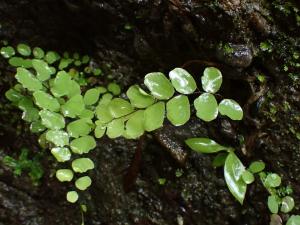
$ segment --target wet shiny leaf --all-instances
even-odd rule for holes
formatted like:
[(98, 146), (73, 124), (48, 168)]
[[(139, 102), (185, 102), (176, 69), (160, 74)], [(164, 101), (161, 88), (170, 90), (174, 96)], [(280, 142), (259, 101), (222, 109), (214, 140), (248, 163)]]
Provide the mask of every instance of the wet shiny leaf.
[(61, 110), (64, 116), (67, 117), (75, 118), (75, 117), (80, 115), (84, 109), (85, 106), (84, 105), (83, 97), (80, 95), (76, 95), (69, 99), (63, 106), (62, 104)]
[(107, 131), (106, 133), (109, 138), (116, 138), (120, 136), (124, 133), (124, 119), (122, 118), (118, 119), (116, 119), (112, 121), (109, 123), (108, 123), (107, 127)]
[(65, 121), (63, 116), (57, 113), (46, 110), (43, 110), (39, 112), (40, 118), (41, 116), (42, 123), (44, 126), (52, 130), (57, 130), (61, 129), (65, 127)]
[(57, 146), (62, 147), (69, 144), (69, 135), (65, 131), (57, 130), (48, 130), (46, 134), (46, 139), (51, 142)]
[(72, 82), (70, 75), (64, 71), (59, 71), (61, 72), (58, 72), (53, 82), (51, 89), (52, 94), (56, 97), (60, 97), (63, 96), (68, 95), (70, 91), (70, 87)]
[(66, 198), (68, 202), (73, 203), (75, 203), (78, 199), (79, 197), (77, 192), (75, 191), (71, 191), (67, 192)]
[(145, 130), (149, 132), (157, 129), (163, 126), (163, 124), (165, 116), (165, 103), (163, 102), (159, 102), (147, 108), (144, 112), (144, 126)]
[(204, 93), (194, 100), (194, 106), (197, 112), (196, 113), (197, 117), (207, 122), (209, 122), (217, 118), (218, 112), (218, 105), (214, 95), (213, 95), (209, 93)]
[(1, 55), (5, 58), (9, 58), (15, 55), (15, 51), (13, 47), (9, 46), (5, 46), (7, 47), (2, 47), (0, 51)]
[(126, 100), (119, 98), (115, 98), (111, 100), (108, 105), (108, 109), (110, 113), (114, 118), (118, 118), (129, 114), (132, 112), (133, 112), (133, 108), (131, 104)]
[(156, 98), (160, 100), (166, 100), (172, 97), (174, 93), (174, 89), (171, 83), (163, 73), (157, 72), (153, 72), (155, 73), (150, 73), (146, 75), (144, 79), (144, 83), (150, 91), (152, 95)]
[(17, 50), (21, 55), (26, 56), (30, 56), (31, 54), (31, 49), (28, 45), (24, 44), (20, 43), (22, 44), (18, 44), (17, 46)]
[(91, 131), (93, 126), (93, 124), (92, 120), (88, 119), (80, 119), (72, 122), (67, 125), (67, 130), (70, 136), (76, 138), (77, 138), (80, 136), (84, 136), (88, 135)]
[(46, 129), (44, 125), (42, 124), (40, 120), (38, 120), (33, 122), (32, 122), (30, 126), (30, 129), (32, 133), (38, 133), (44, 131)]
[(226, 159), (224, 169), (224, 176), (228, 187), (233, 196), (241, 203), (242, 205), (244, 200), (247, 188), (247, 184), (243, 181), (242, 176), (242, 175), (245, 170), (245, 168), (242, 163), (236, 155), (232, 152), (231, 151)]
[(77, 154), (79, 154), (88, 153), (88, 152), (96, 147), (96, 143), (94, 138), (93, 137), (88, 135), (88, 136), (81, 137), (73, 140), (71, 141), (70, 146), (73, 152)]
[(100, 90), (96, 88), (91, 88), (93, 89), (89, 89), (85, 94), (84, 97), (84, 101), (85, 105), (91, 105), (95, 104), (98, 100), (100, 95)]
[(132, 139), (135, 139), (143, 135), (144, 131), (144, 110), (139, 110), (131, 115), (126, 124), (126, 135), (123, 136), (127, 136), (125, 137)]
[(82, 191), (86, 190), (91, 184), (92, 182), (91, 178), (88, 176), (85, 176), (78, 178), (75, 183), (76, 188)]
[(70, 150), (66, 147), (56, 147), (51, 149), (51, 152), (58, 162), (65, 162), (69, 160), (70, 160), (71, 156), (71, 154)]
[(239, 104), (235, 101), (231, 99), (225, 99), (221, 101), (218, 108), (221, 115), (224, 115), (229, 117), (230, 119), (235, 120), (242, 120), (243, 116), (243, 111)]
[(175, 126), (180, 126), (186, 123), (190, 118), (190, 105), (188, 97), (187, 97), (183, 95), (181, 95), (174, 97), (166, 103), (167, 116), (168, 120)]
[(20, 101), (23, 97), (23, 95), (19, 92), (13, 89), (9, 89), (5, 94), (6, 98), (12, 102), (16, 103)]
[(286, 196), (282, 198), (281, 207), (281, 212), (286, 213), (288, 213), (293, 210), (293, 209), (295, 205), (294, 199), (293, 198), (289, 196)]
[(192, 75), (190, 74), (185, 70), (181, 68), (176, 68), (171, 71), (170, 70), (169, 76), (172, 84), (176, 90), (178, 92), (182, 94), (190, 94), (194, 92), (196, 90), (197, 86), (195, 81)]
[(26, 88), (31, 91), (36, 91), (42, 89), (42, 85), (40, 81), (35, 77), (34, 76), (30, 71), (24, 68), (17, 68), (17, 71), (16, 76), (15, 76), (18, 81), (18, 82), (22, 84), (24, 88)]
[(51, 111), (58, 111), (60, 109), (60, 105), (58, 101), (53, 97), (49, 94), (43, 91), (35, 91), (33, 94), (34, 100), (35, 98), (36, 105), (37, 105), (42, 108)]
[(272, 174), (268, 174), (265, 180), (264, 184), (268, 187), (276, 187), (280, 186), (281, 182), (281, 178), (278, 174), (274, 173), (270, 173)]
[(255, 179), (253, 174), (247, 170), (245, 170), (242, 175), (242, 177), (243, 181), (247, 184), (249, 184), (253, 183)]
[(79, 173), (84, 173), (88, 171), (89, 170), (95, 169), (94, 168), (94, 164), (92, 160), (88, 158), (77, 158), (79, 159), (75, 159), (72, 163), (72, 168), (74, 172)]
[(36, 70), (37, 74), (37, 78), (41, 81), (45, 81), (49, 79), (53, 73), (51, 69), (45, 61), (38, 59), (33, 59), (32, 61), (32, 65), (35, 70)]
[(191, 139), (187, 139), (185, 142), (191, 149), (197, 152), (204, 153), (215, 153), (221, 151), (227, 150), (228, 148), (219, 144), (213, 140), (212, 140), (208, 138), (189, 138)]
[(73, 178), (74, 175), (72, 170), (68, 169), (60, 169), (56, 171), (56, 178), (61, 182), (70, 182)]
[(205, 91), (211, 93), (216, 93), (220, 88), (222, 84), (222, 75), (220, 71), (217, 68), (213, 67), (208, 67), (204, 70), (203, 75), (201, 78), (202, 86)]

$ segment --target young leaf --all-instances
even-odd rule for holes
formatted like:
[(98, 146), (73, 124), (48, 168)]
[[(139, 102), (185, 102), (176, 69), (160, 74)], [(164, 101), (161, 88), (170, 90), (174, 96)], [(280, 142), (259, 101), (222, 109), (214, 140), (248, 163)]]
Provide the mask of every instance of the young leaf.
[(42, 123), (44, 126), (52, 130), (57, 130), (61, 129), (65, 127), (65, 121), (63, 116), (57, 113), (48, 111), (49, 110), (43, 110), (39, 112), (40, 118), (41, 116)]
[(46, 139), (51, 142), (55, 144), (57, 146), (62, 147), (69, 144), (69, 137), (68, 133), (65, 132), (60, 130), (48, 130), (46, 134)]
[(14, 54), (15, 56), (15, 51), (13, 47), (9, 46), (5, 47), (2, 47), (0, 51), (1, 55), (5, 58), (9, 58), (13, 56)]
[(33, 54), (35, 58), (40, 59), (42, 59), (44, 56), (44, 52), (41, 48), (37, 47), (36, 46), (33, 50)]
[(75, 191), (71, 191), (67, 192), (67, 193), (66, 197), (68, 202), (73, 203), (75, 203), (78, 199), (78, 193)]
[(51, 89), (52, 94), (56, 97), (59, 97), (64, 96), (69, 94), (72, 81), (70, 75), (64, 71), (59, 71), (61, 72), (58, 72), (53, 82)]
[(214, 159), (212, 163), (213, 167), (216, 167), (214, 168), (224, 166), (226, 158), (227, 158), (228, 154), (227, 152), (220, 152), (222, 153), (218, 153), (216, 157)]
[(221, 151), (227, 150), (228, 148), (219, 144), (213, 140), (212, 140), (208, 138), (189, 138), (191, 139), (187, 139), (185, 142), (191, 149), (197, 152), (204, 153), (215, 153)]
[(34, 76), (30, 71), (24, 68), (17, 68), (17, 71), (16, 76), (15, 76), (18, 81), (18, 82), (22, 84), (24, 88), (26, 88), (31, 91), (36, 91), (42, 89), (42, 85), (40, 81), (36, 78)]
[(61, 110), (65, 117), (69, 117), (74, 118), (79, 115), (81, 114), (84, 109), (85, 105), (84, 107), (83, 97), (80, 95), (75, 95), (63, 105), (62, 104)]
[(86, 190), (91, 184), (92, 182), (90, 177), (88, 176), (85, 176), (78, 178), (75, 183), (76, 188), (82, 191)]
[(190, 105), (188, 97), (187, 97), (183, 95), (181, 95), (174, 97), (166, 103), (167, 116), (168, 120), (175, 126), (180, 126), (186, 123), (190, 118)]
[(118, 119), (116, 119), (112, 121), (109, 123), (108, 123), (107, 127), (107, 131), (106, 133), (109, 138), (116, 138), (120, 136), (124, 133), (124, 119), (122, 118)]
[(56, 147), (51, 149), (51, 152), (58, 162), (65, 162), (69, 160), (70, 160), (71, 156), (71, 153), (69, 149), (65, 147)]
[(243, 181), (242, 177), (242, 173), (246, 170), (242, 163), (236, 155), (232, 152), (230, 152), (225, 162), (224, 170), (224, 174), (225, 180), (230, 191), (235, 198), (241, 203), (242, 205), (244, 200), (247, 188), (247, 184)]
[(176, 90), (178, 92), (182, 94), (190, 94), (194, 92), (196, 90), (197, 86), (195, 81), (191, 74), (190, 74), (185, 70), (181, 68), (176, 68), (171, 71), (170, 70), (169, 76), (172, 84)]
[(96, 108), (96, 115), (100, 123), (104, 124), (105, 123), (110, 122), (113, 118), (113, 117), (109, 111), (107, 106), (105, 105), (98, 105)]
[(60, 169), (56, 171), (56, 175), (57, 179), (61, 182), (70, 182), (72, 180), (74, 175), (72, 170), (68, 169)]
[(198, 118), (199, 118), (207, 122), (214, 120), (217, 117), (218, 113), (218, 105), (214, 95), (213, 95), (209, 93), (204, 93), (194, 100), (194, 106), (197, 112), (196, 114)]
[(258, 173), (264, 170), (265, 168), (265, 163), (261, 161), (255, 161), (251, 163), (249, 167), (249, 171), (253, 173)]
[(88, 153), (88, 152), (96, 147), (96, 143), (94, 138), (91, 136), (88, 135), (86, 136), (75, 139), (71, 141), (70, 146), (71, 148), (74, 153), (79, 154)]
[(96, 138), (100, 138), (103, 137), (104, 133), (105, 134), (106, 129), (106, 125), (100, 124), (98, 125), (97, 125), (94, 131), (94, 134)]
[(113, 98), (108, 105), (108, 109), (110, 113), (114, 118), (118, 118), (129, 114), (132, 112), (133, 112), (133, 108), (131, 104), (127, 101), (123, 99), (119, 98)]
[(119, 85), (115, 83), (109, 83), (107, 88), (109, 92), (110, 91), (113, 95), (119, 95), (121, 93), (121, 89)]
[(222, 75), (220, 71), (217, 68), (213, 67), (208, 67), (204, 70), (203, 75), (201, 78), (202, 86), (205, 91), (213, 94), (217, 92), (220, 88), (222, 84)]
[(292, 215), (287, 222), (287, 224), (285, 225), (300, 225), (300, 216), (298, 215)]
[(155, 100), (154, 99), (151, 95), (148, 94), (142, 89), (137, 85), (133, 85), (127, 90), (126, 94), (130, 101), (132, 105), (133, 106), (137, 108), (145, 108), (153, 104)]
[(281, 182), (281, 178), (278, 174), (274, 173), (270, 173), (272, 174), (268, 174), (264, 182), (264, 184), (268, 187), (276, 187), (280, 186)]
[(295, 205), (294, 200), (293, 198), (289, 196), (285, 196), (282, 200), (281, 207), (281, 212), (285, 213), (289, 213), (293, 209)]
[(28, 45), (24, 44), (20, 43), (22, 44), (18, 44), (17, 46), (17, 50), (21, 55), (26, 56), (30, 56), (31, 52), (31, 49)]
[(88, 158), (77, 158), (79, 159), (75, 159), (72, 163), (72, 168), (74, 172), (79, 173), (84, 173), (88, 171), (89, 170), (95, 169), (94, 168), (94, 164), (92, 160)]
[(164, 102), (159, 102), (147, 108), (144, 112), (144, 126), (145, 130), (149, 132), (157, 129), (161, 127), (162, 127), (165, 116), (165, 106)]
[(224, 115), (229, 117), (230, 119), (235, 120), (241, 120), (243, 117), (243, 111), (239, 104), (235, 101), (231, 99), (225, 99), (221, 101), (218, 108), (221, 115)]
[(150, 73), (146, 75), (144, 79), (144, 83), (150, 91), (152, 95), (156, 98), (160, 100), (167, 100), (172, 97), (174, 93), (174, 89), (171, 83), (163, 73), (157, 72), (153, 72), (155, 73)]
[(124, 132), (127, 134), (123, 136), (125, 136), (132, 139), (135, 139), (141, 136), (144, 132), (144, 110), (140, 110), (132, 114), (126, 124), (126, 131)]
[(278, 213), (279, 205), (278, 200), (277, 202), (277, 197), (273, 195), (272, 195), (268, 197), (268, 203), (267, 201), (268, 207), (271, 213), (276, 214)]
[(42, 108), (47, 110), (52, 111), (54, 112), (59, 110), (60, 106), (59, 102), (53, 97), (49, 94), (43, 91), (35, 91), (33, 94), (34, 100), (35, 98), (36, 105), (37, 105)]
[(252, 173), (247, 170), (245, 170), (242, 174), (242, 178), (246, 184), (250, 184), (254, 182), (255, 179)]

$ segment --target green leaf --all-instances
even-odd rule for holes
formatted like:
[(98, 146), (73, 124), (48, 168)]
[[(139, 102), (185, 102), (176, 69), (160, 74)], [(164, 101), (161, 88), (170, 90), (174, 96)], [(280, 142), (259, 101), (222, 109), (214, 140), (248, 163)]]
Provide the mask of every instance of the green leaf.
[(195, 81), (192, 75), (190, 74), (185, 70), (181, 68), (176, 68), (171, 71), (170, 70), (169, 76), (172, 83), (172, 84), (176, 90), (178, 92), (182, 94), (190, 94), (194, 92), (196, 90), (197, 86)]
[(33, 50), (33, 54), (35, 58), (40, 59), (42, 59), (44, 56), (44, 52), (41, 48), (37, 47), (36, 46)]
[(56, 171), (56, 178), (61, 182), (70, 182), (73, 178), (74, 175), (72, 170), (68, 169), (60, 169)]
[(96, 115), (98, 119), (101, 123), (105, 123), (110, 122), (113, 118), (109, 111), (107, 106), (105, 105), (98, 105), (96, 108)]
[(18, 44), (17, 46), (17, 50), (21, 55), (26, 56), (30, 56), (31, 52), (31, 49), (28, 45), (24, 44)]
[(126, 94), (130, 101), (132, 105), (133, 106), (137, 108), (145, 108), (153, 104), (155, 100), (154, 99), (151, 95), (148, 94), (142, 89), (137, 85), (133, 85), (127, 90)]
[(78, 193), (75, 191), (71, 191), (67, 192), (67, 193), (66, 197), (68, 202), (73, 203), (75, 203), (77, 201), (79, 197), (78, 198)]
[(278, 174), (274, 173), (270, 173), (272, 174), (268, 174), (265, 180), (264, 184), (268, 187), (276, 187), (280, 186), (281, 182), (281, 178)]
[(209, 93), (204, 93), (194, 100), (194, 106), (197, 112), (196, 113), (197, 117), (207, 122), (209, 122), (215, 119), (217, 119), (216, 118), (218, 114), (218, 105), (214, 95), (213, 95)]
[(22, 84), (24, 88), (26, 88), (31, 91), (36, 91), (42, 89), (42, 85), (40, 81), (36, 78), (35, 78), (31, 72), (26, 69), (22, 68), (17, 68), (17, 71), (16, 76), (15, 76), (18, 81), (18, 82)]
[(5, 58), (9, 58), (13, 56), (14, 54), (15, 56), (15, 51), (13, 47), (9, 46), (5, 47), (2, 47), (0, 51), (1, 55)]
[(91, 178), (88, 176), (85, 176), (78, 178), (75, 183), (76, 188), (82, 191), (86, 190), (91, 184), (92, 182)]
[(207, 92), (212, 93), (212, 94), (217, 92), (220, 88), (222, 84), (222, 75), (220, 71), (217, 68), (213, 67), (208, 67), (204, 70), (202, 78), (201, 79), (203, 89)]
[(165, 103), (163, 102), (159, 102), (147, 108), (144, 112), (144, 126), (145, 130), (149, 132), (157, 129), (163, 126), (163, 124), (165, 116)]
[(113, 95), (119, 95), (121, 93), (121, 89), (119, 85), (115, 83), (109, 83), (107, 88), (109, 92), (110, 91)]
[(71, 153), (69, 149), (65, 147), (56, 147), (51, 149), (51, 152), (58, 162), (64, 162), (69, 161), (71, 157)]
[(84, 97), (83, 101), (84, 100), (85, 105), (91, 105), (95, 104), (98, 100), (100, 95), (100, 93), (99, 89), (95, 88), (91, 88), (93, 89), (89, 89), (85, 94)]
[(172, 97), (174, 93), (174, 89), (171, 83), (163, 73), (157, 72), (153, 72), (155, 73), (150, 73), (146, 75), (144, 79), (144, 83), (150, 91), (152, 95), (156, 98), (160, 100), (167, 100)]
[(245, 183), (248, 184), (249, 184), (253, 183), (255, 179), (252, 173), (247, 170), (245, 170), (242, 174), (242, 178)]
[(144, 110), (140, 110), (138, 111), (137, 111), (131, 115), (126, 124), (126, 135), (123, 136), (126, 136), (127, 138), (134, 139), (135, 139), (143, 135), (144, 131)]
[(242, 205), (244, 200), (247, 188), (247, 184), (243, 181), (242, 176), (242, 175), (245, 170), (245, 168), (241, 162), (236, 155), (232, 152), (230, 152), (225, 162), (224, 171), (224, 176), (228, 187), (233, 196), (241, 203)]
[(86, 109), (85, 108), (79, 116), (79, 118), (93, 119), (94, 117), (94, 111)]
[(99, 105), (105, 105), (105, 106), (109, 104), (111, 101), (113, 97), (113, 95), (109, 93), (107, 93), (103, 95), (98, 104)]
[(53, 51), (48, 51), (50, 52), (47, 52), (44, 58), (46, 62), (50, 63), (48, 64), (52, 64), (61, 58), (59, 57), (61, 56), (57, 55), (59, 54)]
[(243, 111), (239, 104), (235, 101), (230, 99), (225, 99), (221, 101), (218, 108), (221, 115), (224, 115), (229, 117), (230, 119), (235, 120), (241, 120), (243, 117)]
[(226, 159), (228, 155), (228, 153), (226, 152), (220, 152), (222, 153), (218, 153), (216, 157), (214, 159), (212, 163), (213, 167), (216, 167), (214, 168), (224, 166)]
[(186, 123), (190, 118), (190, 105), (188, 97), (183, 95), (181, 95), (174, 97), (166, 103), (167, 116), (168, 120), (175, 126), (180, 126)]
[(119, 98), (113, 98), (108, 105), (108, 108), (110, 113), (114, 118), (118, 118), (129, 114), (132, 112), (133, 112), (133, 108), (131, 104), (127, 101), (123, 99)]
[(69, 91), (68, 89), (68, 94), (67, 94), (69, 98), (71, 98), (77, 95), (81, 95), (81, 91), (80, 86), (76, 81), (72, 80), (71, 80), (69, 88), (68, 86)]
[(33, 59), (32, 61), (32, 65), (35, 70), (36, 70), (37, 74), (37, 78), (41, 81), (45, 81), (49, 79), (53, 73), (52, 71), (46, 62), (42, 60), (37, 59)]
[(24, 59), (20, 57), (13, 57), (9, 59), (9, 64), (12, 66), (17, 67), (30, 68), (32, 67), (32, 63), (30, 59)]
[(255, 161), (251, 163), (249, 167), (249, 171), (253, 173), (258, 173), (264, 170), (265, 168), (265, 163), (261, 161)]
[(38, 133), (44, 131), (46, 129), (44, 125), (42, 124), (40, 120), (36, 120), (38, 121), (33, 121), (30, 126), (30, 129), (32, 133)]
[(94, 168), (94, 164), (92, 160), (88, 158), (77, 158), (79, 159), (75, 159), (72, 163), (72, 168), (74, 172), (79, 173), (84, 173), (88, 171), (89, 170), (95, 169)]
[(287, 224), (285, 225), (300, 225), (300, 216), (298, 215), (292, 215), (287, 222)]
[(96, 138), (100, 138), (103, 137), (104, 133), (105, 134), (106, 129), (106, 125), (100, 124), (98, 125), (97, 125), (94, 131), (94, 134)]
[(33, 94), (34, 100), (35, 98), (36, 105), (37, 105), (42, 108), (51, 111), (58, 111), (60, 109), (60, 105), (58, 101), (53, 97), (49, 94), (44, 92), (45, 91), (35, 91)]
[(73, 61), (74, 60), (70, 59), (62, 58), (60, 61), (58, 68), (61, 70), (62, 70), (68, 67)]
[(67, 130), (70, 136), (76, 138), (77, 138), (80, 136), (85, 136), (89, 134), (90, 133), (93, 126), (93, 122), (89, 119), (80, 119), (72, 122), (67, 125)]
[(59, 71), (61, 72), (58, 72), (53, 82), (51, 89), (52, 94), (56, 97), (60, 97), (63, 96), (68, 95), (70, 91), (70, 89), (72, 82), (70, 75), (64, 71)]
[(284, 196), (286, 197), (282, 198), (281, 207), (281, 212), (286, 213), (288, 213), (293, 210), (293, 209), (295, 205), (294, 199), (293, 198), (289, 196)]
[(61, 110), (64, 116), (67, 117), (74, 118), (77, 116), (81, 114), (84, 109), (85, 106), (84, 105), (83, 97), (80, 95), (76, 95), (69, 99), (63, 106), (62, 104)]
[(79, 154), (88, 153), (88, 152), (96, 147), (96, 143), (94, 138), (91, 136), (88, 135), (86, 136), (75, 139), (71, 141), (70, 146), (71, 148), (74, 153)]
[(108, 123), (107, 127), (107, 131), (106, 133), (109, 138), (116, 138), (120, 136), (124, 133), (124, 119), (122, 118), (118, 119), (116, 119), (112, 121), (109, 123)]
[(62, 147), (69, 144), (69, 137), (68, 133), (65, 132), (60, 130), (48, 130), (46, 134), (46, 139), (51, 142), (57, 146)]
[(13, 89), (8, 89), (10, 90), (6, 91), (5, 95), (7, 99), (14, 103), (18, 103), (24, 96), (19, 92)]
[(279, 205), (278, 200), (277, 202), (277, 197), (272, 195), (268, 197), (268, 203), (267, 201), (268, 207), (271, 213), (276, 214), (278, 213)]
[(187, 139), (185, 142), (191, 149), (197, 152), (204, 153), (215, 153), (221, 151), (227, 150), (228, 148), (219, 144), (213, 140), (212, 140), (208, 138), (189, 138), (191, 139)]
[(52, 130), (57, 130), (61, 129), (65, 127), (65, 121), (63, 116), (57, 113), (48, 111), (49, 110), (43, 110), (39, 112), (40, 118), (41, 116), (42, 123), (44, 126)]

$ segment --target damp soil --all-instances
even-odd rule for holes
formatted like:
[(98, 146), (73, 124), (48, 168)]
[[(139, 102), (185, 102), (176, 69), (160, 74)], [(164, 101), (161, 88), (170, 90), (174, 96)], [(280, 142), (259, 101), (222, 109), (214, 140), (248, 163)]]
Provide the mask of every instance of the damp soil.
[[(233, 122), (225, 118), (218, 118), (215, 122), (203, 123), (194, 117), (183, 127), (174, 127), (166, 123), (163, 128), (136, 141), (131, 141), (120, 138), (112, 140), (105, 138), (100, 140), (92, 154), (97, 168), (91, 172), (94, 183), (82, 199), (89, 209), (85, 216), (85, 225), (269, 225), (270, 217), (266, 204), (268, 194), (259, 182), (250, 185), (243, 207), (233, 199), (225, 184), (222, 171), (212, 167), (213, 156), (194, 153), (187, 149), (183, 142), (187, 137), (210, 137), (221, 143), (235, 147), (246, 166), (253, 160), (261, 159), (266, 162), (267, 169), (282, 175), (284, 185), (291, 185), (296, 203), (295, 215), (300, 213), (300, 139), (300, 116), (299, 61), (293, 54), (300, 51), (300, 29), (292, 7), (287, 14), (285, 1), (243, 0), (198, 1), (193, 0), (0, 0), (0, 40), (7, 40), (13, 45), (23, 42), (46, 49), (62, 52), (67, 51), (88, 54), (93, 58), (93, 63), (104, 71), (104, 75), (94, 81), (103, 84), (115, 79), (125, 89), (133, 83), (140, 83), (146, 73), (154, 71), (166, 72), (175, 67), (183, 67), (199, 78), (205, 66), (218, 66), (222, 71), (225, 79), (221, 92), (221, 96), (234, 98), (244, 107), (245, 119), (241, 122)], [(11, 169), (0, 163), (0, 225), (77, 225), (81, 223), (81, 216), (78, 206), (68, 204), (65, 200), (66, 185), (61, 185), (53, 176), (56, 163), (45, 151), (41, 160), (45, 173), (39, 185), (34, 186), (27, 174), (15, 178)], [(5, 155), (18, 156), (22, 147), (30, 149), (32, 155), (43, 150), (38, 147), (37, 138), (28, 131), (28, 125), (22, 122), (20, 112), (10, 105), (3, 95), (12, 84), (14, 71), (4, 60), (0, 59), (0, 161)], [(272, 50), (261, 49), (261, 42), (272, 42)], [(266, 81), (261, 82), (256, 78), (263, 73)], [(157, 181), (165, 177), (166, 182), (163, 186)], [(289, 1), (296, 9), (300, 2)]]

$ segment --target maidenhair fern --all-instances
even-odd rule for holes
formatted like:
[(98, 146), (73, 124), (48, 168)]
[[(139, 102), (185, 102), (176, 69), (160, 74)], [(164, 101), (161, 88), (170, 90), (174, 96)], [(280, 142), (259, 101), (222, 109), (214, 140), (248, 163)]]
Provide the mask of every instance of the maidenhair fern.
[[(138, 139), (146, 132), (150, 132), (162, 127), (166, 118), (173, 126), (181, 126), (189, 121), (191, 114), (191, 107), (194, 107), (198, 118), (207, 122), (214, 120), (219, 115), (226, 116), (233, 120), (242, 120), (243, 112), (239, 104), (231, 99), (223, 99), (218, 103), (215, 95), (221, 87), (223, 78), (220, 70), (214, 67), (207, 67), (197, 80), (201, 81), (201, 89), (197, 87), (198, 83), (190, 73), (181, 68), (176, 68), (169, 72), (168, 77), (159, 71), (147, 74), (144, 79), (145, 89), (136, 84), (128, 88), (125, 95), (120, 96), (121, 92), (120, 85), (111, 82), (107, 87), (94, 87), (82, 92), (82, 86), (88, 84), (84, 75), (93, 71), (93, 75), (100, 75), (102, 71), (98, 68), (92, 68), (88, 65), (90, 60), (88, 56), (81, 57), (77, 52), (71, 58), (69, 53), (65, 53), (61, 56), (53, 51), (44, 52), (41, 48), (36, 47), (32, 50), (28, 45), (19, 44), (16, 50), (10, 46), (1, 47), (1, 55), (9, 60), (10, 65), (17, 68), (15, 77), (19, 83), (6, 92), (6, 97), (16, 106), (23, 111), (22, 118), (29, 123), (31, 131), (39, 134), (39, 142), (43, 147), (48, 148), (54, 157), (61, 165), (56, 172), (57, 179), (61, 182), (73, 182), (73, 188), (67, 192), (66, 199), (73, 204), (78, 201), (80, 197), (79, 193), (90, 187), (92, 182), (88, 172), (95, 167), (93, 162), (88, 153), (97, 147), (95, 138), (100, 138), (106, 135), (110, 138), (123, 137), (129, 139)], [(249, 168), (245, 167), (231, 147), (223, 146), (208, 138), (199, 137), (186, 140), (186, 144), (193, 150), (202, 153), (218, 153), (212, 165), (217, 166), (224, 166), (224, 177), (230, 191), (235, 198), (242, 204), (246, 195), (247, 185), (253, 182), (257, 173), (270, 194), (268, 205), (272, 213), (277, 213), (280, 206), (282, 212), (287, 213), (295, 206), (293, 200), (288, 194), (282, 195), (277, 194), (281, 181), (280, 177), (276, 174), (264, 172), (264, 163), (259, 161), (252, 163)], [(292, 216), (287, 224), (298, 224), (299, 216)], [(197, 96), (191, 105), (189, 95)]]

